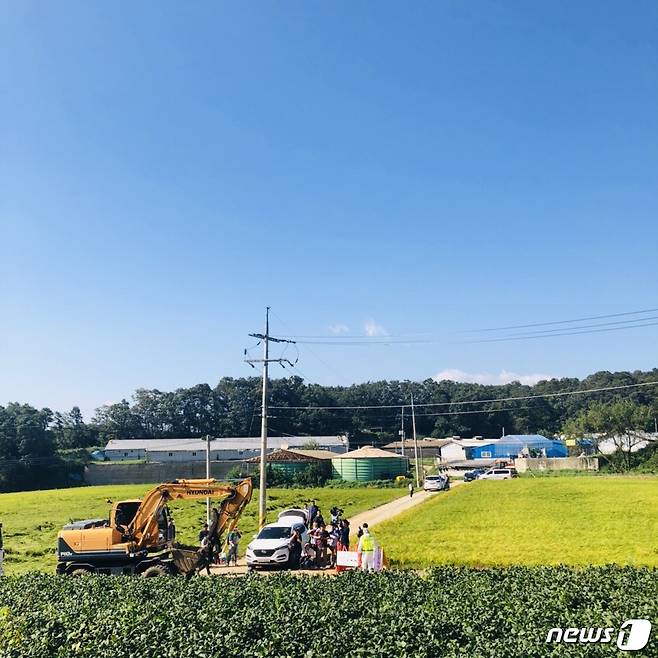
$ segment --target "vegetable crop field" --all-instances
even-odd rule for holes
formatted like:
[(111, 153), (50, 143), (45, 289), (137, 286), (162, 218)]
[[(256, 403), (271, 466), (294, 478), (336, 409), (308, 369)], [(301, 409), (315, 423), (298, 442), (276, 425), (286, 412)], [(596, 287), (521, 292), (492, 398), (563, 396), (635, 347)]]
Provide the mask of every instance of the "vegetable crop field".
[(545, 478), (525, 477), (507, 481), (478, 481), (461, 485), (446, 493), (435, 494), (431, 500), (400, 515), (376, 528), (376, 536), (396, 566), (421, 567), (451, 563), (475, 566), (523, 564), (565, 564), (578, 565), (611, 563), (658, 566), (658, 477), (621, 477)]
[[(519, 567), (483, 570), (454, 567), (434, 568), (422, 576), (412, 572), (387, 572), (380, 574), (344, 573), (335, 578), (281, 575), (269, 577), (253, 576), (242, 578), (147, 579), (120, 577), (63, 578), (39, 573), (0, 579), (0, 655), (4, 658), (106, 658), (267, 657), (342, 658), (360, 656), (371, 658), (438, 658), (442, 657), (505, 658), (564, 656), (571, 658), (618, 655), (615, 629), (610, 644), (545, 644), (549, 629), (559, 627), (618, 629), (628, 617), (654, 619), (658, 618), (658, 571), (610, 566), (575, 569), (564, 567)], [(643, 650), (632, 655), (657, 656), (655, 639)]]
[[(29, 492), (0, 494), (0, 520), (3, 524), (3, 532), (6, 555), (5, 569), (8, 574), (23, 573), (30, 570), (54, 571), (56, 563), (54, 552), (57, 534), (63, 525), (73, 520), (108, 517), (111, 505), (106, 502), (108, 498), (114, 501), (142, 497), (153, 485), (112, 485)], [(308, 489), (273, 489), (268, 489), (268, 513), (270, 520), (274, 520), (278, 511), (287, 507), (302, 505), (305, 500), (315, 499), (327, 517), (330, 507), (337, 505), (343, 508), (348, 516), (373, 508), (404, 495), (404, 491), (396, 488)], [(198, 533), (205, 520), (205, 500), (197, 501), (177, 501), (170, 504), (176, 524), (178, 538), (182, 543), (196, 544)], [(246, 540), (257, 531), (257, 489), (239, 524)], [(241, 546), (242, 552), (246, 547), (247, 541), (243, 541)]]

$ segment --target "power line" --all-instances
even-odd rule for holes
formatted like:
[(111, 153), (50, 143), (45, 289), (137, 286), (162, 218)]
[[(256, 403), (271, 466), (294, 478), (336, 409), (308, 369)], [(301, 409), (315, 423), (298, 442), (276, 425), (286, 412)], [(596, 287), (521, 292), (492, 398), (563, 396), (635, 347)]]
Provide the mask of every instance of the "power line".
[[(334, 335), (308, 335), (290, 334), (285, 336), (289, 338), (306, 339), (326, 339), (332, 343), (345, 344), (351, 344), (352, 340), (367, 343), (380, 343), (399, 342), (391, 339), (400, 339), (423, 342), (422, 337), (429, 337), (436, 336), (436, 332), (417, 332), (403, 334), (388, 334), (384, 336), (365, 336), (356, 334)], [(658, 312), (658, 308), (647, 309), (610, 314), (584, 317), (572, 319), (495, 327), (460, 330), (455, 333), (474, 333), (500, 331), (569, 324), (573, 324), (593, 320), (607, 319)], [(639, 322), (657, 318), (637, 318), (625, 322)], [(581, 329), (585, 327), (576, 325), (572, 329)], [(328, 344), (323, 341), (314, 344)], [(307, 345), (307, 341), (298, 341)], [(591, 326), (605, 326), (603, 324)]]
[(629, 324), (643, 322), (652, 318), (645, 318), (635, 320), (625, 321), (624, 326), (607, 327), (608, 324), (619, 324), (617, 323), (602, 323), (591, 327), (605, 327), (598, 329), (582, 329), (578, 327), (567, 328), (563, 331), (556, 333), (549, 333), (554, 330), (547, 330), (535, 333), (521, 334), (496, 338), (492, 338), (456, 341), (436, 338), (400, 339), (391, 339), (387, 337), (379, 337), (372, 339), (363, 338), (359, 340), (347, 340), (343, 341), (329, 340), (298, 340), (297, 343), (303, 345), (348, 346), (359, 346), (363, 345), (370, 346), (387, 346), (399, 344), (434, 344), (438, 343), (453, 344), (466, 344), (534, 339), (539, 338), (548, 338), (584, 334), (590, 334), (656, 326), (658, 322), (647, 322), (643, 324)]
[(467, 411), (459, 411), (445, 412), (422, 414), (416, 414), (417, 417), (431, 417), (453, 415), (479, 414), (490, 413), (495, 413), (511, 411), (515, 411), (532, 408), (530, 405), (525, 405), (518, 407), (506, 407), (498, 409), (471, 410)]
[(553, 321), (538, 323), (533, 323), (521, 325), (515, 325), (500, 327), (466, 330), (463, 332), (486, 332), (497, 331), (545, 326), (561, 324), (569, 324), (593, 320), (604, 319), (634, 315), (639, 315), (656, 312), (658, 308), (649, 309), (612, 314), (586, 317), (568, 320)]
[[(480, 400), (461, 401), (415, 404), (416, 407), (453, 406), (460, 405), (469, 405), (511, 401), (549, 398), (588, 394), (607, 391), (620, 390), (656, 385), (657, 381), (607, 387), (602, 387), (577, 391), (567, 391), (525, 396), (517, 396)], [(398, 409), (402, 407), (409, 407), (409, 405), (401, 404), (394, 404), (392, 405), (362, 405), (340, 406), (270, 406), (270, 409), (284, 410), (288, 409), (293, 410), (334, 410), (357, 409)]]
[(510, 337), (524, 336), (538, 334), (549, 334), (557, 332), (563, 332), (580, 330), (592, 328), (597, 328), (611, 326), (627, 325), (631, 326), (637, 323), (643, 322), (647, 322), (650, 320), (658, 320), (658, 316), (647, 316), (649, 317), (627, 320), (620, 320), (611, 322), (599, 323), (587, 325), (582, 325), (575, 327), (562, 327), (551, 329), (544, 329), (528, 331), (520, 334), (510, 334)]
[[(336, 370), (333, 366), (328, 363), (318, 355), (315, 351), (311, 349), (310, 344), (304, 343), (305, 348), (324, 366), (329, 370), (331, 370), (340, 379), (349, 384), (349, 380)], [(290, 329), (289, 325), (274, 311), (272, 309), (272, 312), (283, 325), (289, 329)], [(308, 379), (301, 372), (298, 368), (296, 368), (305, 379)], [(299, 345), (299, 341), (295, 341), (295, 346)], [(286, 336), (289, 338), (292, 336)]]
[(658, 321), (644, 324), (629, 325), (618, 327), (612, 327), (601, 329), (590, 329), (582, 331), (568, 331), (560, 333), (545, 334), (530, 334), (506, 337), (486, 339), (482, 339), (462, 342), (471, 344), (478, 343), (503, 342), (521, 340), (527, 340), (541, 338), (549, 338), (563, 336), (567, 336), (583, 334), (591, 334), (631, 329), (658, 326)]

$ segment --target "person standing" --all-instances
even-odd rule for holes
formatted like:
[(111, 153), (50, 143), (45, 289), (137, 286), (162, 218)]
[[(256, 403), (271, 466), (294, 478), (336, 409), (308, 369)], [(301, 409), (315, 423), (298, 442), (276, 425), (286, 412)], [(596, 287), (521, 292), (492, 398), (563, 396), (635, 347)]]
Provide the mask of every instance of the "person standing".
[(363, 530), (363, 534), (359, 540), (357, 551), (360, 555), (361, 559), (361, 571), (371, 572), (374, 571), (374, 552), (377, 547), (375, 538), (370, 533), (367, 522), (362, 525)]
[(242, 536), (238, 528), (236, 527), (229, 533), (228, 538), (227, 566), (230, 566), (231, 560), (232, 558), (234, 562), (234, 566), (238, 567), (237, 566), (238, 552), (239, 546), (239, 542)]
[(312, 541), (316, 550), (315, 561), (315, 566), (318, 568), (323, 568), (326, 558), (328, 534), (324, 526), (322, 526), (316, 521), (314, 525), (314, 529), (311, 533)]
[(348, 519), (343, 519), (341, 523), (339, 538), (339, 541), (341, 546), (340, 550), (349, 551), (350, 539), (350, 525)]
[(289, 566), (293, 569), (298, 569), (300, 566), (302, 551), (302, 538), (299, 530), (293, 529), (288, 546), (289, 550)]
[(315, 500), (312, 500), (310, 506), (308, 506), (308, 525), (309, 529), (313, 528), (317, 513), (318, 513), (318, 508), (316, 505)]
[(203, 529), (199, 532), (198, 539), (200, 545), (203, 546), (204, 544), (204, 540), (208, 539), (209, 533), (208, 525), (206, 522), (203, 526)]
[(328, 541), (328, 545), (330, 568), (335, 568), (336, 564), (336, 556), (340, 535), (338, 527), (331, 524), (327, 527)]
[(412, 498), (414, 493), (414, 487), (412, 482), (410, 482), (408, 486), (409, 493), (409, 497)]

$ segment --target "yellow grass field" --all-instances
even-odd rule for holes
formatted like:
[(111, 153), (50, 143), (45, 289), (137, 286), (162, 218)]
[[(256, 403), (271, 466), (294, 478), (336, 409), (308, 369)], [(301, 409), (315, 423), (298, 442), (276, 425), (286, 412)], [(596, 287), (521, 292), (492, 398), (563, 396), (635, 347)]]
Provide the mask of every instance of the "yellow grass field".
[(554, 564), (582, 565), (611, 563), (658, 566), (658, 477), (616, 477), (590, 478), (522, 478), (506, 481), (479, 481), (458, 486), (446, 493), (435, 494), (431, 499), (376, 528), (376, 536), (395, 566), (424, 567), (449, 563), (476, 566)]
[[(9, 575), (34, 570), (54, 572), (56, 563), (55, 549), (57, 533), (63, 525), (73, 520), (108, 517), (110, 508), (107, 499), (117, 500), (139, 498), (154, 485), (113, 485), (14, 493), (0, 494), (0, 521), (3, 525), (4, 544), (6, 553), (5, 570)], [(275, 520), (277, 512), (287, 507), (303, 505), (306, 500), (315, 499), (328, 519), (331, 506), (336, 505), (343, 508), (347, 517), (383, 504), (403, 495), (404, 490), (393, 488), (384, 489), (370, 488), (336, 489), (273, 489), (268, 490), (268, 520)], [(205, 519), (205, 501), (177, 501), (169, 506), (176, 522), (178, 539), (184, 543), (196, 544), (198, 533)], [(245, 540), (250, 539), (257, 527), (257, 489), (253, 498), (242, 517), (240, 524)], [(243, 551), (248, 541), (242, 541)]]

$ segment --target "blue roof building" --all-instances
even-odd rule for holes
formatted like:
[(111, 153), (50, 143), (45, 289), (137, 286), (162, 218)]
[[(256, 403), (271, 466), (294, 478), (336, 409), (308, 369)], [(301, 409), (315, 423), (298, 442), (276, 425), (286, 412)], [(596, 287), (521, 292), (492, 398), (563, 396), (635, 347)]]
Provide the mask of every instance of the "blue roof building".
[(514, 458), (525, 452), (540, 452), (547, 457), (565, 457), (569, 455), (566, 445), (561, 441), (534, 434), (536, 435), (510, 435), (503, 437), (497, 441), (471, 448), (471, 458)]

